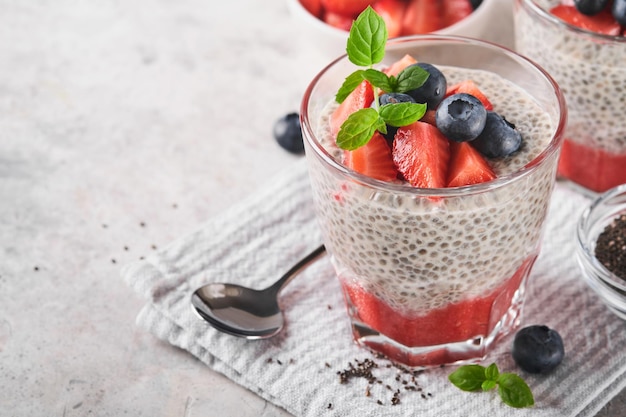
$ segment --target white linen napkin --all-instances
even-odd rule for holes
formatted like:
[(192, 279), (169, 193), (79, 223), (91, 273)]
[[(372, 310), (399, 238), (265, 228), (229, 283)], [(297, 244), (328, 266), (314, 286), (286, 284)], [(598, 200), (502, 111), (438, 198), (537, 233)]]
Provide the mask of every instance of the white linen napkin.
[[(267, 287), (298, 260), (321, 243), (313, 210), (305, 161), (300, 161), (244, 201), (200, 227), (197, 231), (176, 241), (142, 261), (125, 266), (121, 272), (125, 281), (148, 301), (137, 318), (138, 325), (173, 345), (189, 351), (208, 366), (298, 417), (339, 416), (497, 416), (592, 416), (626, 385), (626, 334), (623, 321), (613, 315), (584, 283), (574, 256), (575, 222), (590, 200), (563, 184), (556, 184), (541, 251), (530, 278), (523, 325), (544, 324), (557, 330), (564, 340), (566, 355), (564, 361), (553, 373), (543, 376), (527, 374), (516, 368), (510, 354), (512, 335), (502, 340), (485, 361), (485, 366), (495, 361), (502, 372), (517, 372), (526, 380), (534, 393), (536, 404), (532, 409), (514, 409), (504, 405), (495, 391), (474, 393), (459, 391), (446, 378), (457, 367), (445, 367), (412, 374), (393, 366), (354, 344), (338, 283), (327, 256), (310, 266), (285, 289), (281, 297), (287, 323), (283, 333), (269, 340), (249, 341), (220, 333), (199, 319), (192, 310), (189, 296), (198, 287), (209, 282), (232, 282), (257, 288)], [(375, 382), (356, 377), (341, 384), (338, 373), (371, 359), (377, 366), (372, 371)]]

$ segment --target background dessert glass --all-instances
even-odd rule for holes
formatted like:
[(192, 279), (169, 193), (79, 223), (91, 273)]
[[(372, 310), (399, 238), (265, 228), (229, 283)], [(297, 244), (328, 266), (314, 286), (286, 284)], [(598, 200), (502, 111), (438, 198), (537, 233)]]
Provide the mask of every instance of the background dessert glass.
[(324, 239), (343, 290), (354, 337), (357, 342), (404, 364), (421, 367), (481, 359), (499, 337), (514, 329), (519, 323), (526, 280), (539, 250), (542, 228), (554, 183), (566, 114), (562, 95), (553, 80), (531, 62), (509, 50), (477, 40), (444, 36), (422, 35), (388, 41), (384, 65), (395, 62), (407, 53), (422, 61), (434, 64), (486, 70), (497, 74), (527, 91), (549, 122), (543, 151), (520, 170), (487, 183), (453, 189), (422, 189), (379, 181), (359, 174), (341, 165), (322, 144), (326, 107), (347, 75), (356, 69), (345, 56), (334, 61), (313, 80), (303, 98), (301, 114), (305, 146), (316, 210)]
[(560, 0), (516, 0), (514, 7), (515, 33), (515, 49), (521, 54), (537, 62), (557, 81), (566, 98), (568, 109), (568, 123), (558, 171), (559, 175), (575, 182), (592, 191), (601, 192), (622, 183), (626, 183), (626, 126), (623, 115), (626, 104), (626, 37), (596, 34), (567, 24), (549, 13), (549, 8), (558, 4)]

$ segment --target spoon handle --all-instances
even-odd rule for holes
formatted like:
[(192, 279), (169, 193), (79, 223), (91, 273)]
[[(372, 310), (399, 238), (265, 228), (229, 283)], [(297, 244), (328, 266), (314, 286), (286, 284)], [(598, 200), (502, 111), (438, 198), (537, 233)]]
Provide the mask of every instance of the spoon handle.
[(324, 245), (321, 245), (297, 263), (289, 270), (277, 281), (271, 286), (266, 290), (274, 292), (277, 295), (299, 272), (307, 267), (325, 253), (326, 250)]

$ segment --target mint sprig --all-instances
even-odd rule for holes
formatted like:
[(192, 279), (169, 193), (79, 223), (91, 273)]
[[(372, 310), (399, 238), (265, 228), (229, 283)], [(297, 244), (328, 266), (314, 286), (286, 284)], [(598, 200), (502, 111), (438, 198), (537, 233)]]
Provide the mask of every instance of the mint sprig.
[(534, 405), (534, 398), (529, 387), (523, 379), (514, 373), (500, 373), (495, 362), (486, 368), (480, 365), (465, 365), (460, 367), (448, 377), (452, 384), (464, 391), (488, 391), (498, 387), (498, 393), (504, 403), (512, 407), (519, 408), (529, 407)]
[(372, 67), (381, 62), (385, 54), (385, 47), (388, 35), (384, 20), (369, 5), (357, 18), (352, 25), (348, 39), (346, 50), (350, 61), (356, 65), (367, 68), (357, 70), (346, 77), (335, 98), (338, 103), (342, 103), (365, 79), (374, 87), (374, 112), (359, 110), (348, 117), (339, 130), (336, 141), (338, 146), (343, 149), (352, 150), (364, 145), (368, 142), (376, 131), (386, 134), (386, 124), (396, 127), (406, 126), (422, 118), (426, 111), (426, 104), (418, 103), (396, 103), (383, 106), (378, 105), (379, 90), (389, 93), (393, 92), (400, 93), (409, 91), (420, 87), (429, 76), (428, 72), (417, 66), (410, 66), (403, 70), (397, 76), (389, 76), (383, 72)]

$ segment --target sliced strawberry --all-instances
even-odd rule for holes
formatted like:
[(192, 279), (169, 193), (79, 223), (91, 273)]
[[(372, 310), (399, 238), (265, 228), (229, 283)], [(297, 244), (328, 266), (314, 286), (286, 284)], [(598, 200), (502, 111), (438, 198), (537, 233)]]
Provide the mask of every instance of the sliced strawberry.
[(299, 0), (302, 5), (307, 11), (313, 15), (318, 18), (322, 18), (322, 7), (321, 0)]
[(448, 87), (445, 97), (455, 94), (460, 93), (466, 93), (472, 95), (481, 101), (486, 110), (493, 110), (493, 105), (482, 91), (481, 91), (473, 80), (465, 80), (458, 83)]
[(391, 75), (396, 76), (404, 69), (410, 65), (417, 63), (417, 60), (409, 54), (406, 54), (399, 60), (395, 62), (383, 71), (388, 75), (391, 76)]
[(374, 91), (371, 84), (366, 81), (362, 81), (339, 106), (335, 110), (330, 116), (330, 131), (335, 138), (342, 125), (350, 115), (356, 111), (370, 106), (374, 100)]
[(442, 188), (446, 186), (446, 176), (449, 159), (449, 142), (435, 126), (419, 121), (410, 125), (398, 128), (393, 144), (393, 159), (398, 170), (412, 186), (422, 188)]
[(483, 156), (467, 142), (458, 142), (450, 141), (450, 165), (448, 169), (447, 183), (446, 187), (457, 187), (485, 182), (495, 179), (496, 175)]
[(577, 7), (560, 4), (552, 8), (550, 12), (557, 17), (566, 22), (577, 27), (596, 33), (616, 36), (621, 34), (621, 27), (612, 15), (609, 7), (605, 8), (599, 13), (591, 16), (585, 15), (579, 12), (576, 8)]
[(323, 16), (322, 20), (327, 24), (333, 27), (349, 32), (351, 28), (352, 24), (356, 17), (352, 15), (347, 15), (341, 14), (326, 10), (323, 12)]
[(443, 21), (445, 27), (452, 25), (463, 19), (472, 13), (473, 9), (470, 0), (442, 0), (443, 16)]
[(375, 0), (321, 0), (322, 5), (326, 11), (342, 15), (356, 15), (363, 11), (366, 7), (374, 3)]
[(428, 33), (438, 30), (444, 27), (441, 3), (439, 0), (409, 0), (406, 9), (403, 21), (403, 35), (421, 34)]
[(336, 137), (344, 121), (353, 113), (360, 109), (365, 108), (370, 106), (374, 98), (373, 90), (371, 84), (366, 81), (362, 81), (356, 89), (352, 91), (348, 97), (337, 107), (330, 117), (330, 126), (333, 137)]
[(384, 181), (392, 181), (397, 179), (398, 172), (392, 158), (392, 153), (386, 139), (377, 131), (367, 144), (352, 151), (345, 151), (344, 156), (344, 164), (350, 168), (360, 173), (370, 177)]
[(372, 4), (372, 8), (380, 15), (385, 22), (387, 29), (389, 38), (400, 36), (402, 33), (402, 22), (406, 4), (404, 0), (378, 0)]
[(436, 114), (436, 110), (432, 109), (433, 110), (427, 110), (423, 116), (420, 120), (422, 122), (428, 123), (432, 125), (436, 126), (436, 118), (435, 120)]

